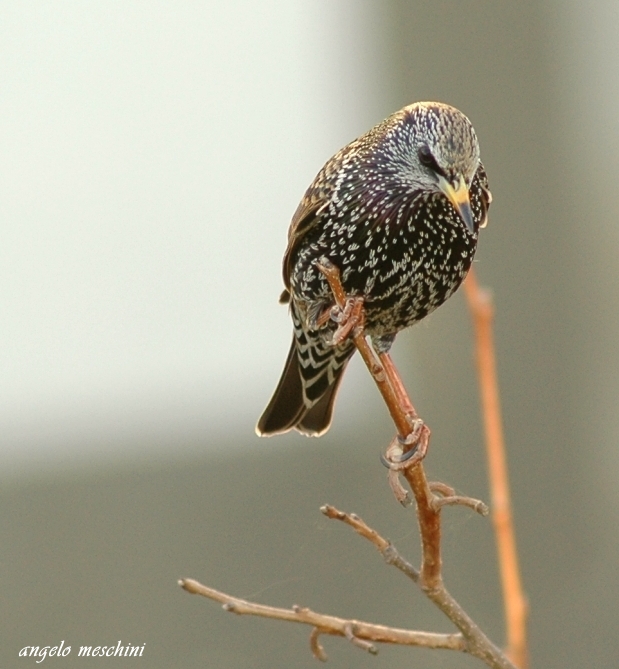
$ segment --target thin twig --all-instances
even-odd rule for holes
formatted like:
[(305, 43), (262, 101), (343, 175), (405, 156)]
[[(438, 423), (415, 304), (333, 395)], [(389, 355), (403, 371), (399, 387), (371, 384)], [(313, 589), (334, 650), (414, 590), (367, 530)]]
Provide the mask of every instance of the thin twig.
[(492, 507), (492, 519), (494, 523), (504, 599), (507, 634), (507, 654), (520, 669), (528, 668), (528, 653), (526, 628), (528, 608), (521, 581), (512, 516), (496, 367), (492, 327), (493, 307), (490, 293), (479, 286), (475, 273), (471, 270), (465, 282), (465, 292), (475, 327), (478, 371), (486, 440)]
[(483, 516), (487, 516), (489, 513), (489, 508), (485, 503), (479, 500), (465, 496), (455, 495), (446, 497), (434, 499), (433, 501), (433, 505), (436, 511), (437, 510), (444, 506), (465, 506), (469, 508)]
[(290, 609), (285, 609), (258, 604), (235, 597), (204, 585), (192, 579), (180, 579), (179, 584), (183, 589), (192, 594), (197, 594), (222, 603), (225, 610), (241, 615), (254, 615), (310, 625), (314, 628), (310, 636), (310, 643), (313, 653), (320, 659), (326, 659), (326, 654), (318, 642), (318, 635), (323, 634), (337, 635), (347, 638), (356, 645), (371, 653), (376, 653), (376, 647), (371, 642), (465, 651), (467, 647), (461, 634), (440, 634), (396, 628), (337, 617), (318, 613), (306, 608), (296, 606)]
[(350, 526), (360, 535), (372, 543), (378, 550), (384, 558), (387, 563), (394, 566), (416, 583), (418, 583), (420, 575), (418, 570), (401, 556), (397, 550), (392, 544), (371, 528), (359, 517), (355, 514), (349, 514), (339, 510), (330, 505), (323, 505), (320, 510), (327, 518), (339, 520)]
[(465, 496), (457, 495), (454, 489), (444, 483), (438, 482), (429, 482), (428, 485), (432, 493), (438, 493), (441, 497), (435, 497), (433, 503), (436, 510), (443, 506), (458, 505), (469, 507), (481, 515), (486, 517), (489, 513), (489, 509), (487, 505), (480, 500)]
[(383, 555), (388, 563), (393, 565), (414, 581), (422, 590), (455, 625), (462, 631), (465, 644), (465, 651), (485, 661), (488, 666), (503, 669), (515, 669), (514, 665), (492, 644), (462, 608), (447, 591), (442, 582), (435, 588), (430, 590), (421, 581), (419, 572), (405, 561), (394, 546), (380, 535), (355, 514), (348, 514), (330, 506), (324, 506), (320, 509), (327, 517), (339, 520), (352, 527), (361, 536), (373, 543)]
[(321, 644), (319, 639), (321, 632), (318, 627), (314, 627), (310, 635), (310, 647), (315, 658), (321, 661), (326, 662), (327, 658), (326, 652)]

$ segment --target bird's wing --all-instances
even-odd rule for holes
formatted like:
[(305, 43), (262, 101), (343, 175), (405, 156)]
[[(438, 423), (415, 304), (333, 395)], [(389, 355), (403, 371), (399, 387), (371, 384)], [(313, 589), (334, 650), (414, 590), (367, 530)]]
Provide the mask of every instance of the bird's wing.
[(350, 143), (333, 156), (322, 168), (304, 195), (292, 219), (288, 233), (288, 243), (283, 262), (283, 277), (286, 288), (280, 298), (280, 303), (288, 303), (290, 298), (290, 281), (294, 256), (300, 244), (319, 222), (322, 214), (328, 206), (337, 180), (337, 175), (349, 154), (355, 154), (360, 143), (364, 140), (365, 136)]
[(292, 264), (295, 253), (300, 243), (307, 234), (313, 229), (320, 219), (320, 215), (328, 202), (322, 190), (310, 188), (300, 203), (292, 219), (288, 234), (288, 243), (283, 262), (283, 278), (286, 289), (280, 298), (280, 302), (287, 303), (290, 295), (286, 296), (290, 288), (290, 279), (292, 271)]

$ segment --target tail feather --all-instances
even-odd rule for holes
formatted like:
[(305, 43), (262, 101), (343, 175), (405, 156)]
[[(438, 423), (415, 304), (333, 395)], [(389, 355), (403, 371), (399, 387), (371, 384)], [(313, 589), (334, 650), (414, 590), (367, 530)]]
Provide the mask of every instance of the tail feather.
[(307, 436), (320, 436), (328, 430), (332, 422), (334, 405), (338, 389), (341, 382), (346, 363), (337, 372), (334, 382), (329, 386), (319, 401), (306, 412), (294, 427), (301, 433)]
[(304, 400), (302, 383), (294, 337), (292, 343), (281, 378), (271, 399), (259, 420), (255, 430), (259, 436), (269, 436), (284, 433), (293, 428), (307, 411)]
[(307, 436), (320, 436), (328, 430), (332, 420), (334, 404), (345, 367), (354, 350), (352, 345), (337, 350), (324, 344), (324, 348), (310, 345), (304, 333), (301, 337), (293, 336), (293, 340), (282, 375), (272, 398), (258, 422), (256, 431), (259, 436), (268, 436), (284, 433), (294, 429)]

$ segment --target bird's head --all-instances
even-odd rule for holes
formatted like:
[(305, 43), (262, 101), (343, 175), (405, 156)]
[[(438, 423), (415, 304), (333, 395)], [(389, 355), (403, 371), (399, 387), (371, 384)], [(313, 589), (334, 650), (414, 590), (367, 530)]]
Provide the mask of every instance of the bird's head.
[(427, 191), (441, 192), (446, 196), (470, 231), (475, 232), (475, 225), (469, 195), (469, 190), (480, 163), (480, 151), (476, 134), (468, 118), (457, 109), (445, 104), (434, 102), (418, 102), (401, 110), (400, 124), (406, 138), (406, 150), (410, 181), (417, 187)]

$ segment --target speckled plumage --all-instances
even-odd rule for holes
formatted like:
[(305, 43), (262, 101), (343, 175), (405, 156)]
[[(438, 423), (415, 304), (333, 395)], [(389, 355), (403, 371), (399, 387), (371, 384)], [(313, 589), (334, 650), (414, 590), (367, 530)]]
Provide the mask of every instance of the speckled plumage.
[(330, 288), (315, 263), (326, 257), (340, 269), (342, 282), (347, 294), (364, 296), (366, 331), (378, 351), (388, 351), (398, 331), (416, 323), (443, 303), (459, 286), (469, 270), (475, 253), (479, 227), (484, 226), (491, 199), (475, 133), (468, 119), (455, 108), (439, 103), (416, 103), (400, 110), (342, 149), (326, 163), (304, 195), (291, 223), (283, 266), (285, 290), (281, 301), (290, 302), (294, 337), (284, 372), (272, 400), (258, 423), (257, 433), (265, 436), (294, 429), (315, 437), (325, 432), (330, 424), (335, 396), (344, 368), (355, 349), (349, 340), (335, 347), (329, 344), (336, 325), (332, 320), (319, 327), (318, 318), (333, 302)]

